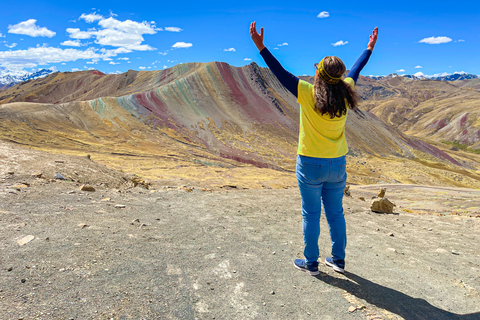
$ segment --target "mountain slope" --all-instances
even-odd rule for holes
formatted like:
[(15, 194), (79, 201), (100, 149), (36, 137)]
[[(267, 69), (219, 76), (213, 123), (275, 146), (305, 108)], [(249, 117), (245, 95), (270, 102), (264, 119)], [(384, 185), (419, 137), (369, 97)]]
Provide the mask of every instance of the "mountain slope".
[[(0, 138), (38, 148), (57, 152), (77, 154), (90, 153), (95, 159), (115, 168), (138, 173), (151, 178), (182, 176), (192, 180), (205, 179), (211, 181), (247, 181), (246, 185), (258, 187), (264, 185), (294, 185), (295, 158), (298, 132), (299, 108), (295, 98), (282, 86), (271, 72), (254, 64), (240, 68), (232, 67), (224, 63), (215, 62), (206, 64), (188, 64), (161, 71), (145, 72), (130, 71), (121, 75), (105, 75), (89, 72), (57, 74), (17, 86), (0, 95), (3, 101), (36, 99), (50, 103), (15, 102), (0, 104)], [(437, 183), (450, 183), (463, 185), (477, 179), (474, 173), (463, 182), (452, 182), (458, 174), (474, 168), (475, 161), (461, 154), (452, 155), (423, 141), (406, 136), (402, 132), (387, 125), (372, 113), (359, 110), (350, 112), (347, 124), (346, 133), (350, 148), (350, 155), (360, 165), (349, 168), (351, 182), (358, 183), (382, 181), (422, 182), (428, 178)], [(413, 176), (403, 171), (404, 162), (412, 160), (420, 163), (420, 168), (433, 162), (426, 176)], [(364, 164), (366, 158), (385, 172), (372, 174), (376, 170)], [(87, 101), (74, 101), (84, 97), (92, 97)], [(58, 103), (58, 99), (71, 102)], [(445, 170), (454, 175), (449, 178)]]

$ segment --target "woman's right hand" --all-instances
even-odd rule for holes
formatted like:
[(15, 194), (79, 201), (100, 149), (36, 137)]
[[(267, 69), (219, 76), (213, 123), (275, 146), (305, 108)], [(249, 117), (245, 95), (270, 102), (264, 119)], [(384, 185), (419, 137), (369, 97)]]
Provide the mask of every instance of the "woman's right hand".
[(373, 31), (371, 36), (370, 34), (369, 44), (368, 42), (367, 48), (368, 50), (373, 51), (375, 45), (377, 40), (378, 34), (378, 27), (376, 27)]
[(252, 22), (250, 26), (250, 35), (258, 50), (260, 51), (264, 49), (265, 47), (263, 43), (264, 35), (264, 30), (262, 26), (261, 31), (261, 32), (259, 35), (256, 29), (256, 22)]

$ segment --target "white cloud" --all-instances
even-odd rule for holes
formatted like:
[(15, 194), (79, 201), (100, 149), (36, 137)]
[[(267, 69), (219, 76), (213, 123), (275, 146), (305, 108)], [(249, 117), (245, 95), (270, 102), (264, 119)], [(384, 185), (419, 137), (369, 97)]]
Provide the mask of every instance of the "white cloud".
[(278, 44), (278, 46), (288, 46), (288, 43), (285, 42), (281, 44)]
[(405, 72), (405, 70), (403, 69), (398, 69), (400, 70), (396, 70), (396, 72)]
[(159, 54), (164, 56), (167, 55), (168, 51), (168, 50), (164, 52), (159, 52)]
[(191, 43), (179, 42), (177, 42), (173, 45), (171, 46), (174, 48), (189, 48), (193, 46), (193, 44)]
[(110, 74), (120, 74), (123, 72), (117, 70), (117, 71), (107, 73)]
[(317, 16), (317, 18), (328, 18), (330, 16), (329, 12), (325, 11), (320, 12)]
[(122, 57), (118, 58), (118, 60), (129, 60), (129, 58), (127, 57)]
[[(46, 65), (52, 63), (57, 63), (73, 61), (85, 59), (86, 60), (102, 58), (103, 56), (96, 51), (93, 47), (83, 51), (75, 49), (63, 49), (44, 46), (37, 46), (37, 47), (24, 50), (6, 51), (0, 52), (0, 65), (5, 67), (8, 66), (18, 68), (32, 68), (38, 65)], [(104, 56), (114, 55), (114, 52), (106, 52)]]
[(103, 61), (112, 61), (113, 59), (106, 57), (105, 58), (104, 56)]
[(9, 48), (13, 48), (17, 46), (17, 43), (13, 43), (9, 45), (7, 44), (4, 45)]
[(101, 15), (99, 15), (94, 12), (95, 13), (87, 14), (83, 14), (78, 18), (84, 20), (88, 23), (91, 23), (95, 21), (104, 19), (105, 18)]
[(74, 68), (70, 71), (75, 72), (77, 72), (81, 70), (78, 68)]
[(100, 59), (92, 59), (92, 61), (88, 61), (85, 63), (90, 64), (97, 64), (98, 63)]
[(78, 28), (67, 28), (66, 31), (70, 34), (69, 37), (75, 39), (87, 39), (91, 38), (94, 34), (94, 32), (82, 31)]
[(169, 68), (165, 65), (164, 64), (163, 69)]
[(0, 34), (0, 38), (3, 37), (5, 37), (1, 32)]
[(419, 41), (419, 43), (435, 44), (439, 44), (451, 42), (452, 40), (451, 38), (443, 36), (439, 36), (441, 37), (433, 37), (425, 38)]
[(109, 64), (112, 65), (117, 65), (121, 63), (117, 63), (113, 61), (110, 61)]
[(422, 72), (418, 72), (412, 75), (415, 75), (413, 76), (420, 77), (425, 77), (425, 73), (424, 75)]
[(56, 33), (47, 29), (46, 27), (40, 27), (35, 24), (37, 20), (33, 19), (29, 19), (29, 20), (21, 22), (15, 25), (8, 25), (8, 33), (27, 35), (33, 37), (39, 37), (37, 36), (46, 37), (53, 37)]
[(165, 31), (176, 32), (180, 32), (184, 30), (178, 27), (165, 27), (164, 29)]
[(225, 49), (222, 51), (230, 52), (234, 52), (237, 50), (234, 48), (227, 48), (229, 49)]
[(245, 58), (244, 61), (251, 61), (253, 59), (249, 58)]
[(332, 43), (333, 46), (335, 47), (344, 45), (348, 44), (348, 41), (345, 41), (342, 40), (338, 41), (336, 43)]
[(420, 68), (424, 68), (422, 66), (418, 65), (414, 67), (418, 69)]
[(81, 45), (80, 40), (68, 40), (63, 42), (62, 41), (61, 45), (66, 46), (80, 47)]
[(147, 68), (143, 66), (141, 66), (140, 65), (139, 69), (143, 70)]
[(458, 42), (465, 42), (465, 40), (461, 39), (459, 39)]
[(121, 48), (125, 50), (124, 53), (134, 51), (150, 51), (156, 49), (149, 45), (141, 43), (144, 41), (143, 34), (154, 34), (161, 29), (157, 29), (154, 22), (138, 22), (130, 20), (121, 21), (111, 17), (106, 19), (99, 15), (93, 14), (87, 15), (83, 14), (82, 16), (87, 22), (99, 20), (98, 24), (102, 29), (98, 30), (94, 29), (90, 29), (87, 31), (82, 31), (78, 28), (69, 28), (65, 30), (69, 33), (70, 38), (77, 39), (88, 39), (92, 37), (96, 38), (95, 43), (105, 46), (111, 46)]

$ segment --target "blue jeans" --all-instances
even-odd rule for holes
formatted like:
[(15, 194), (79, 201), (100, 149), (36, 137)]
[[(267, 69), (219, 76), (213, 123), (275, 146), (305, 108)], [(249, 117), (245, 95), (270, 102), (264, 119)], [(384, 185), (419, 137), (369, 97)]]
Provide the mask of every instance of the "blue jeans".
[(344, 216), (342, 203), (347, 176), (346, 169), (346, 161), (345, 156), (337, 158), (316, 158), (297, 155), (296, 171), (297, 179), (302, 201), (303, 236), (305, 245), (304, 254), (307, 265), (317, 264), (319, 253), (318, 240), (320, 233), (320, 219), (322, 202), (329, 228), (332, 246), (331, 254), (334, 260), (345, 260), (346, 234), (346, 225)]

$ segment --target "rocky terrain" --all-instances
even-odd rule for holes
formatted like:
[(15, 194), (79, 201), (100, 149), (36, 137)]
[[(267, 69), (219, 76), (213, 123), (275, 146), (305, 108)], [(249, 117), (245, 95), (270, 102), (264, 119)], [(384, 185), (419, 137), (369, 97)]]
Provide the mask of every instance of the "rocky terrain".
[[(292, 260), (302, 256), (300, 199), (294, 174), (299, 110), (294, 97), (283, 88), (269, 71), (253, 64), (238, 69), (222, 63), (180, 65), (167, 70), (147, 72), (130, 71), (121, 75), (105, 75), (99, 72), (56, 73), (43, 78), (18, 84), (0, 94), (0, 319), (418, 319), (478, 319), (480, 315), (480, 252), (477, 245), (480, 226), (480, 179), (478, 145), (478, 79), (449, 82), (395, 78), (376, 80), (361, 77), (357, 89), (364, 99), (359, 110), (350, 112), (346, 133), (350, 151), (347, 156), (348, 188), (344, 202), (348, 229), (347, 272), (343, 277), (322, 264), (320, 276), (312, 277), (293, 268)], [(393, 214), (381, 214), (371, 211), (371, 200), (385, 187)], [(329, 254), (328, 227), (322, 217), (321, 260)]]
[[(348, 234), (346, 275), (340, 275), (322, 264), (319, 276), (313, 277), (293, 268), (293, 259), (302, 257), (300, 198), (297, 188), (278, 190), (240, 190), (230, 187), (213, 189), (208, 187), (184, 185), (182, 180), (154, 182), (147, 189), (125, 180), (125, 174), (109, 169), (86, 158), (63, 155), (47, 155), (37, 158), (42, 152), (4, 144), (1, 149), (12, 159), (0, 163), (0, 319), (347, 319), (477, 319), (480, 315), (480, 253), (478, 247), (480, 224), (480, 191), (466, 188), (390, 185), (351, 186), (344, 203)], [(369, 203), (380, 187), (386, 188), (386, 197), (396, 204), (393, 214), (378, 214), (371, 211)], [(321, 225), (321, 260), (329, 254), (328, 226), (322, 216)], [(55, 172), (62, 172), (66, 175), (78, 175), (64, 180), (48, 178)], [(81, 191), (80, 187), (87, 180), (97, 191)]]

